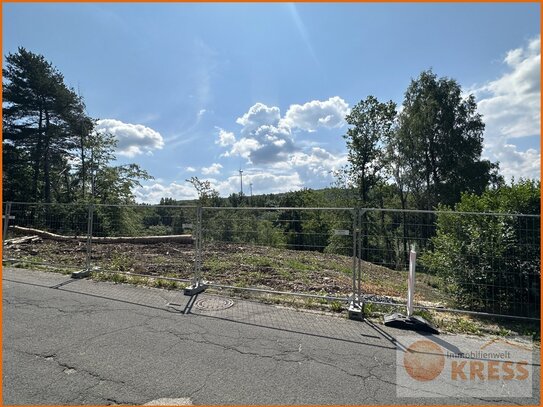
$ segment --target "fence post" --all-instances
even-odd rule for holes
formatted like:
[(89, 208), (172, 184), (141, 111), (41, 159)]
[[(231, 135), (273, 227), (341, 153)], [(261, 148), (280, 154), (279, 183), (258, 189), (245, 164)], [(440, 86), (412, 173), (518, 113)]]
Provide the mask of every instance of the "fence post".
[(352, 234), (353, 238), (353, 249), (352, 288), (353, 293), (352, 295), (352, 299), (349, 305), (348, 314), (349, 319), (359, 320), (363, 319), (363, 309), (360, 296), (361, 298), (360, 280), (361, 276), (360, 267), (361, 238), (360, 233), (361, 229), (360, 220), (361, 220), (359, 208), (353, 208), (353, 230)]
[(90, 273), (92, 265), (91, 263), (92, 247), (93, 222), (94, 209), (94, 205), (90, 204), (88, 208), (87, 236), (86, 249), (86, 271)]
[(6, 202), (6, 206), (5, 211), (3, 218), (3, 245), (7, 238), (9, 221), (11, 212), (11, 207), (12, 203), (10, 202)]
[(12, 203), (10, 202), (6, 202), (6, 206), (5, 211), (3, 218), (3, 229), (2, 246), (3, 244), (2, 256), (4, 256), (5, 252), (5, 242), (7, 238), (8, 234), (8, 230), (9, 222), (11, 211), (11, 207)]
[(355, 296), (356, 290), (357, 265), (358, 229), (358, 209), (354, 208), (352, 212), (353, 216), (352, 233), (353, 244), (352, 255), (353, 260), (352, 269), (352, 287), (353, 299), (351, 304), (352, 306), (356, 305), (357, 300)]
[(357, 260), (358, 266), (357, 273), (358, 271), (357, 280), (358, 285), (357, 289), (359, 301), (359, 306), (362, 307), (363, 305), (360, 300), (362, 295), (361, 290), (362, 266), (362, 249), (364, 238), (363, 231), (364, 233), (363, 226), (363, 216), (367, 210), (365, 209), (358, 209), (359, 240)]
[(410, 317), (413, 315), (413, 309), (415, 286), (415, 279), (416, 257), (417, 256), (416, 249), (416, 245), (412, 243), (411, 249), (409, 255), (409, 267), (408, 282), (407, 305), (407, 316)]
[(203, 208), (199, 205), (197, 208), (196, 221), (196, 225), (194, 229), (195, 252), (194, 275), (190, 286), (184, 289), (184, 293), (185, 295), (193, 297), (206, 290), (207, 285), (203, 284), (201, 276), (201, 268), (202, 246), (202, 216)]
[(202, 230), (201, 232), (202, 226), (202, 207), (198, 205), (197, 209), (196, 222), (196, 227), (195, 248), (196, 252), (195, 253), (195, 269), (194, 276), (193, 285), (199, 285), (201, 281), (201, 244)]
[(71, 278), (82, 278), (86, 277), (91, 273), (92, 269), (91, 259), (92, 251), (92, 241), (93, 223), (94, 205), (89, 203), (88, 210), (87, 225), (86, 248), (86, 256), (85, 269), (78, 271), (72, 273)]

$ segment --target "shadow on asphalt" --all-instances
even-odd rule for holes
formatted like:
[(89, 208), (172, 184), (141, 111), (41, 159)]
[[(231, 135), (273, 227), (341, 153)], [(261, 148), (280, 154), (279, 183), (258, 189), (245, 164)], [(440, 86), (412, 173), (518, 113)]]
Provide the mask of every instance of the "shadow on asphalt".
[[(356, 333), (356, 339), (350, 339), (338, 336), (334, 336), (312, 332), (301, 329), (293, 329), (282, 326), (275, 326), (261, 322), (250, 322), (237, 319), (233, 316), (228, 317), (224, 316), (204, 314), (200, 312), (196, 313), (188, 312), (184, 314), (182, 309), (177, 309), (172, 307), (167, 304), (164, 306), (155, 306), (135, 301), (130, 301), (109, 296), (83, 292), (74, 289), (64, 288), (69, 284), (80, 281), (87, 281), (70, 279), (54, 285), (43, 284), (26, 282), (4, 278), (3, 281), (49, 289), (53, 289), (83, 296), (108, 300), (124, 304), (128, 304), (166, 312), (171, 315), (176, 315), (195, 318), (207, 318), (231, 322), (232, 323), (269, 329), (279, 331), (327, 339), (337, 341), (385, 349), (398, 349), (406, 353), (407, 348), (394, 336), (372, 321), (367, 319), (361, 322), (352, 321), (353, 325), (349, 324), (349, 330)], [(456, 354), (461, 353), (458, 347), (437, 336), (430, 334), (420, 334), (422, 337), (432, 341), (451, 352)], [(372, 343), (367, 340), (384, 340), (390, 345), (388, 346), (381, 343)], [(245, 304), (255, 304), (262, 308), (266, 306), (260, 303), (244, 300)], [(365, 328), (369, 328), (374, 331), (376, 335), (369, 334), (361, 332)], [(186, 311), (192, 297), (184, 304), (175, 304), (181, 307), (185, 306)], [(361, 329), (353, 328), (355, 324), (360, 324)], [(541, 366), (534, 361), (531, 366)], [(475, 358), (479, 360), (490, 360), (492, 359)], [(308, 314), (308, 318), (312, 316)]]
[(322, 338), (349, 343), (375, 347), (385, 349), (395, 349), (395, 341), (389, 339), (383, 331), (376, 329), (375, 324), (373, 327), (379, 335), (372, 335), (361, 332), (357, 332), (357, 336), (368, 339), (381, 340), (383, 336), (390, 341), (391, 346), (387, 346), (382, 344), (377, 344), (362, 340), (354, 340), (340, 337), (308, 332), (303, 330), (298, 330), (275, 326), (270, 326), (270, 324), (242, 321), (232, 318), (213, 315), (208, 315), (200, 313), (191, 313), (184, 315), (182, 311), (166, 307), (154, 306), (147, 304), (142, 304), (141, 302), (129, 301), (107, 296), (82, 292), (63, 287), (70, 281), (85, 281), (83, 280), (70, 280), (64, 283), (56, 284), (52, 286), (51, 285), (26, 282), (8, 279), (3, 279), (4, 281), (50, 289), (54, 289), (84, 296), (109, 300), (125, 304), (129, 304), (162, 311), (172, 314), (189, 317), (200, 318), (209, 318), (231, 322), (233, 323), (270, 329), (280, 331)]
[[(343, 338), (335, 337), (296, 330), (284, 328), (275, 327), (263, 324), (251, 323), (252, 322), (241, 321), (230, 318), (226, 318), (217, 316), (200, 314), (189, 314), (195, 317), (209, 318), (232, 322), (238, 324), (265, 328), (285, 332), (327, 339), (349, 343), (374, 347), (377, 347), (383, 349), (396, 349), (392, 345), (391, 347), (367, 342), (359, 341), (352, 340)], [(374, 336), (370, 335), (360, 334), (362, 336), (378, 339), (382, 339), (378, 336)]]
[[(171, 310), (167, 308), (149, 305), (131, 301), (123, 300), (106, 296), (81, 292), (73, 290), (61, 288), (65, 283), (57, 284), (52, 286), (43, 284), (39, 284), (7, 279), (4, 278), (3, 281), (13, 282), (14, 283), (44, 288), (53, 289), (58, 289), (58, 290), (89, 297), (96, 298), (104, 299), (121, 303), (135, 305), (147, 308), (154, 309), (170, 313), (171, 314), (179, 314), (178, 311)], [(72, 281), (84, 281), (82, 280), (69, 280)]]

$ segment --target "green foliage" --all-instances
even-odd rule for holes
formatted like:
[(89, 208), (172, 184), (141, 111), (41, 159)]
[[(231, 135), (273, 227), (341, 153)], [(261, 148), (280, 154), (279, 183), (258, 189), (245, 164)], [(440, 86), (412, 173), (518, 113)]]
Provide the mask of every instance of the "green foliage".
[(190, 183), (195, 189), (197, 193), (200, 206), (217, 206), (217, 203), (219, 196), (218, 192), (211, 187), (211, 182), (207, 180), (201, 180), (197, 177), (194, 176), (186, 180), (186, 182)]
[(400, 171), (404, 173), (405, 188), (409, 188), (414, 197), (417, 209), (431, 209), (439, 203), (450, 205), (459, 201), (462, 192), (482, 193), (489, 183), (499, 181), (496, 172), (498, 165), (481, 159), (484, 125), (481, 115), (477, 113), (477, 105), (473, 95), (463, 96), (461, 87), (453, 78), (439, 78), (430, 70), (422, 72), (418, 78), (412, 81), (405, 94), (402, 112), (399, 117), (399, 127), (393, 142), (395, 153), (392, 161), (399, 160)]
[(347, 140), (348, 156), (350, 167), (348, 171), (352, 181), (359, 191), (359, 199), (367, 206), (369, 190), (376, 184), (380, 177), (380, 172), (383, 161), (383, 151), (381, 144), (391, 137), (396, 115), (396, 106), (394, 102), (381, 103), (374, 96), (369, 96), (355, 105), (346, 117), (346, 122), (351, 126), (343, 137)]
[(274, 226), (272, 222), (268, 220), (264, 220), (259, 222), (257, 228), (257, 236), (256, 243), (263, 245), (274, 247), (284, 247), (286, 242), (286, 238), (280, 229)]
[(111, 270), (116, 271), (128, 272), (133, 270), (135, 265), (135, 260), (131, 257), (123, 253), (114, 252), (110, 261), (106, 268)]
[[(459, 306), (489, 312), (534, 316), (539, 313), (540, 259), (538, 248), (540, 232), (539, 218), (518, 217), (513, 215), (494, 216), (474, 215), (455, 213), (439, 213), (437, 223), (437, 235), (432, 238), (433, 250), (428, 251), (421, 256), (421, 262), (425, 267), (443, 278)], [(519, 183), (493, 190), (489, 190), (480, 196), (466, 193), (454, 209), (460, 212), (518, 212), (539, 213), (540, 184), (532, 181), (520, 181)]]
[[(7, 182), (4, 186), (4, 199), (27, 201), (40, 201), (51, 202), (65, 199), (70, 196), (70, 181), (60, 176), (67, 167), (71, 152), (77, 148), (78, 141), (77, 132), (82, 123), (88, 124), (92, 121), (85, 114), (83, 101), (74, 91), (66, 86), (62, 74), (42, 56), (30, 52), (23, 48), (19, 48), (17, 53), (7, 55), (5, 68), (3, 72), (3, 144), (8, 146), (9, 154), (4, 155), (4, 178)], [(18, 186), (24, 186), (19, 191)], [(16, 169), (23, 171), (12, 172)]]

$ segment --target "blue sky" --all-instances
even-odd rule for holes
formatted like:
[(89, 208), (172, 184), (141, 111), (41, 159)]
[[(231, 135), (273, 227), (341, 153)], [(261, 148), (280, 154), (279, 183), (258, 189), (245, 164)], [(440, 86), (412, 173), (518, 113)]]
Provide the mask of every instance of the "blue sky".
[(540, 177), (540, 37), (539, 4), (82, 4), (3, 4), (3, 53), (16, 51), (18, 45), (45, 56), (63, 73), (68, 84), (79, 89), (86, 101), (89, 114), (101, 120), (99, 128), (113, 133), (119, 138), (118, 162), (136, 162), (157, 178), (135, 192), (139, 201), (156, 202), (163, 196), (188, 199), (195, 193), (184, 180), (192, 176), (209, 179), (224, 196), (239, 190), (238, 168), (244, 168), (246, 186), (252, 181), (254, 194), (328, 185), (334, 180), (329, 172), (346, 164), (343, 118), (349, 108), (368, 95), (400, 104), (409, 81), (425, 69), (432, 68), (436, 74), (457, 79), (465, 91), (474, 93), (487, 126), (484, 156), (500, 162), (504, 176)]

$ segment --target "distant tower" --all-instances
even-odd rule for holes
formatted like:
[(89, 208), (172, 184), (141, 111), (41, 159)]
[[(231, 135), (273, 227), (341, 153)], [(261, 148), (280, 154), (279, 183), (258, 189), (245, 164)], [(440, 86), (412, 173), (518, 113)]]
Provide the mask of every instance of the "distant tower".
[(249, 185), (250, 187), (250, 205), (252, 205), (252, 201), (253, 193), (252, 188), (253, 184), (251, 181)]
[(243, 170), (240, 169), (239, 171), (240, 177), (240, 196), (243, 196)]

